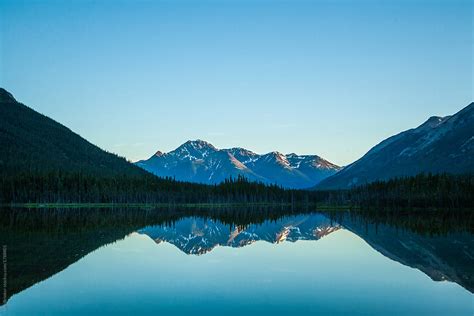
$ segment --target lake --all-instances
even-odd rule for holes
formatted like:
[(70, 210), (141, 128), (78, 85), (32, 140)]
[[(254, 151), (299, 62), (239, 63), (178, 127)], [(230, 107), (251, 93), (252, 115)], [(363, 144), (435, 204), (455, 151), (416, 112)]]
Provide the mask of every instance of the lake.
[(321, 212), (308, 210), (241, 207), (222, 209), (3, 209), (0, 222), (3, 263), (2, 272), (3, 303), (0, 307), (0, 315), (100, 315), (109, 314), (190, 315), (241, 315), (470, 315), (474, 315), (474, 241), (472, 212), (410, 212), (406, 211), (354, 212), (345, 211)]

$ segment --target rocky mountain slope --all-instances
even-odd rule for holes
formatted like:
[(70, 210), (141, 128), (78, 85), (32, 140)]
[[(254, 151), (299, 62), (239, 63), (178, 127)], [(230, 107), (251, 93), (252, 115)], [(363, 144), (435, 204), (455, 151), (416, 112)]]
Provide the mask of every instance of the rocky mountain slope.
[(275, 183), (290, 188), (309, 188), (337, 171), (341, 168), (315, 155), (297, 155), (293, 153), (286, 155), (275, 151), (264, 155), (260, 155), (243, 148), (218, 149), (211, 144), (201, 140), (195, 141), (188, 141), (169, 153), (158, 152), (148, 159), (137, 162), (136, 164), (146, 170), (159, 176), (174, 177), (178, 180), (210, 184), (220, 183), (227, 178), (242, 175), (253, 181), (260, 181), (266, 183)]
[(369, 151), (360, 159), (344, 168), (336, 174), (320, 182), (315, 188), (320, 189), (332, 189), (345, 188), (378, 180), (384, 180), (395, 177), (415, 175), (421, 173), (461, 173), (474, 172), (474, 102), (452, 116), (440, 117), (431, 117), (424, 123), (416, 128), (408, 130), (384, 140)]

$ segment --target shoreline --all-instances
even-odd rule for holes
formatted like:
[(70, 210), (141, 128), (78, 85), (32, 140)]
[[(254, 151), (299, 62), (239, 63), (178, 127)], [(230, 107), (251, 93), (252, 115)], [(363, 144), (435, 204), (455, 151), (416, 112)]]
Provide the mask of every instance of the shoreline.
[(180, 203), (176, 204), (162, 203), (13, 203), (9, 204), (0, 204), (0, 208), (78, 208), (211, 208), (234, 207), (238, 208), (243, 207), (310, 207), (316, 210), (349, 210), (360, 209), (357, 207), (346, 205), (337, 206), (327, 205), (319, 205), (311, 203), (305, 204), (307, 203)]

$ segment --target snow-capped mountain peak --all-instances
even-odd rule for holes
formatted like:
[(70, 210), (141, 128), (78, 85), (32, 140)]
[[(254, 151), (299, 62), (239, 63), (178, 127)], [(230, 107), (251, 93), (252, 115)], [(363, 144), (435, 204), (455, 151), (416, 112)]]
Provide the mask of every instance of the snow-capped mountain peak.
[(212, 153), (216, 152), (217, 150), (213, 145), (205, 141), (201, 140), (197, 140), (193, 141), (188, 141), (183, 144), (168, 154), (177, 156), (181, 159), (185, 159), (193, 161), (196, 160), (203, 159), (208, 156)]
[(262, 156), (261, 155), (261, 159), (269, 163), (276, 163), (281, 165), (286, 168), (291, 168), (290, 164), (286, 156), (283, 154), (277, 151), (274, 151)]
[(240, 147), (225, 149), (218, 149), (208, 142), (201, 140), (195, 140), (186, 142), (171, 152), (165, 153), (159, 151), (149, 159), (137, 162), (137, 165), (159, 176), (170, 176), (179, 180), (212, 184), (221, 182), (227, 178), (242, 175), (253, 181), (258, 181), (266, 183), (276, 183), (285, 187), (296, 188), (302, 188), (311, 187), (323, 179), (339, 170), (338, 166), (334, 165), (315, 155), (299, 156), (293, 153), (288, 155), (275, 151), (262, 155)]
[(226, 149), (222, 149), (232, 154), (234, 157), (245, 165), (249, 163), (254, 162), (257, 158), (258, 160), (259, 155), (249, 150), (239, 147), (233, 147), (235, 148)]
[(198, 139), (193, 141), (189, 140), (182, 145), (182, 146), (195, 149), (196, 150), (207, 150), (209, 149), (214, 150), (218, 150), (211, 144), (203, 140)]

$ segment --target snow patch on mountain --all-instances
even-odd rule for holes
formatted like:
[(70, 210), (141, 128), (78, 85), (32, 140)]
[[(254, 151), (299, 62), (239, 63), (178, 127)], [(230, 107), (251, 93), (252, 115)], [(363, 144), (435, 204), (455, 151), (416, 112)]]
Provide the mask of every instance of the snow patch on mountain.
[(151, 158), (135, 163), (139, 166), (159, 176), (170, 176), (178, 180), (211, 184), (218, 183), (227, 178), (242, 175), (253, 181), (258, 181), (272, 184), (276, 183), (285, 187), (294, 188), (306, 188), (314, 185), (323, 179), (339, 171), (340, 167), (333, 164), (316, 155), (298, 155), (294, 153), (286, 155), (276, 151), (261, 155), (240, 147), (225, 149), (218, 149), (208, 142), (200, 140), (186, 142), (174, 150), (167, 153), (157, 151)]

